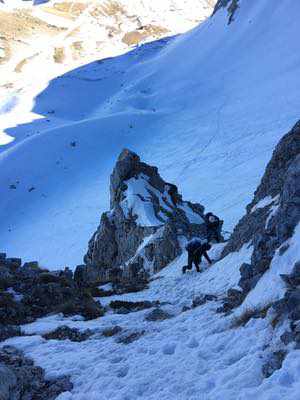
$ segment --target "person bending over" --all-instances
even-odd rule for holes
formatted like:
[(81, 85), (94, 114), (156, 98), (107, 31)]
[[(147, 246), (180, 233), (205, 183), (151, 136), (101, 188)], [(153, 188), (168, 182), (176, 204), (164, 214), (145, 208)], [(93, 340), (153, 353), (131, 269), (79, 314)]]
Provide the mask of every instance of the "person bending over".
[(190, 241), (186, 244), (186, 249), (188, 253), (188, 265), (182, 268), (182, 272), (185, 273), (187, 269), (191, 271), (193, 264), (195, 265), (197, 272), (200, 272), (200, 268), (199, 266), (202, 260), (202, 256), (204, 256), (210, 265), (212, 262), (207, 253), (211, 248), (211, 245), (206, 241), (196, 238), (195, 238)]

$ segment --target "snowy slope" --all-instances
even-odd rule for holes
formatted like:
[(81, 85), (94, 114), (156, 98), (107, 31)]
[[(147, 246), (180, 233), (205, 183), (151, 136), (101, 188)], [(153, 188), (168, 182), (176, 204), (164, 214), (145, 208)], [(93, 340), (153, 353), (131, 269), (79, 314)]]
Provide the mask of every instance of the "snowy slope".
[(143, 46), (128, 54), (81, 67), (50, 82), (47, 88), (34, 100), (33, 115), (27, 112), (32, 103), (30, 88), (20, 95), (16, 93), (2, 103), (2, 138), (13, 141), (3, 147), (0, 156), (0, 226), (1, 247), (9, 253), (21, 256), (25, 259), (38, 258), (44, 265), (51, 266), (80, 263), (90, 236), (97, 226), (99, 215), (108, 206), (108, 178), (118, 152), (125, 146), (139, 153), (146, 161), (158, 166), (164, 178), (177, 184), (182, 188), (184, 197), (200, 202), (224, 219), (226, 229), (230, 230), (240, 217), (263, 172), (274, 146), (299, 117), (300, 94), (298, 88), (300, 81), (300, 66), (299, 45), (297, 39), (300, 4), (292, 0), (286, 0), (272, 4), (267, 0), (241, 0), (233, 22), (229, 26), (226, 10), (221, 9), (214, 16), (187, 34)]
[[(129, 301), (157, 300), (165, 304), (160, 307), (174, 317), (160, 322), (148, 322), (145, 317), (149, 310), (123, 314), (106, 313), (104, 317), (90, 321), (82, 321), (80, 317), (64, 318), (60, 315), (49, 316), (22, 327), (27, 336), (8, 339), (4, 344), (10, 344), (24, 350), (26, 355), (32, 357), (36, 363), (45, 368), (48, 379), (68, 374), (74, 386), (73, 390), (60, 395), (57, 400), (133, 400), (138, 399), (161, 400), (247, 400), (251, 399), (268, 400), (297, 400), (299, 395), (300, 350), (290, 350), (283, 363), (282, 368), (274, 372), (270, 378), (264, 380), (261, 370), (268, 357), (281, 346), (279, 338), (285, 327), (272, 328), (270, 323), (272, 319), (269, 312), (265, 318), (253, 318), (244, 326), (235, 326), (236, 317), (243, 311), (237, 308), (236, 313), (226, 317), (215, 312), (228, 289), (236, 286), (240, 277), (237, 265), (249, 261), (252, 249), (245, 246), (237, 253), (232, 253), (200, 274), (193, 272), (182, 275), (178, 272), (186, 261), (185, 254), (163, 270), (151, 284), (149, 289), (138, 293), (118, 296), (114, 299)], [(263, 308), (281, 295), (278, 269), (274, 264), (267, 273), (267, 281), (277, 280), (276, 286), (268, 286), (268, 290), (262, 291), (259, 285), (251, 293), (255, 303), (248, 301), (240, 307)], [(62, 324), (82, 330), (92, 329), (94, 334), (89, 340), (79, 343), (69, 341), (45, 340), (40, 335), (53, 330)], [(281, 267), (295, 261), (299, 252), (299, 229), (297, 228), (291, 246), (282, 259)], [(199, 307), (182, 312), (182, 307), (191, 305), (192, 301), (201, 294), (213, 294), (219, 298), (215, 301), (210, 301)], [(108, 338), (102, 337), (102, 330), (118, 325), (124, 330), (120, 333)], [(122, 337), (143, 332), (142, 336), (128, 345), (118, 342)], [(223, 245), (214, 245), (212, 257), (217, 258)], [(108, 304), (114, 297), (101, 298), (101, 302)]]

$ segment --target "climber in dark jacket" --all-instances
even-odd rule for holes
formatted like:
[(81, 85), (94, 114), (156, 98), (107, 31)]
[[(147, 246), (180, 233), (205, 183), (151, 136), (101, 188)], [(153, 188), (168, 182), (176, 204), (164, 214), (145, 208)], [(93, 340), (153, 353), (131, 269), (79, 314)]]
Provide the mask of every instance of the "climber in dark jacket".
[(208, 242), (215, 241), (219, 243), (223, 240), (221, 232), (223, 223), (217, 216), (210, 212), (206, 214), (204, 218), (205, 220), (207, 231), (207, 236)]
[(197, 272), (201, 272), (199, 266), (201, 262), (203, 256), (205, 257), (209, 264), (213, 264), (207, 253), (211, 248), (211, 246), (206, 240), (205, 242), (200, 239), (196, 238), (194, 238), (186, 245), (186, 249), (188, 253), (188, 265), (182, 268), (182, 272), (185, 273), (187, 269), (191, 271), (193, 264), (195, 265)]

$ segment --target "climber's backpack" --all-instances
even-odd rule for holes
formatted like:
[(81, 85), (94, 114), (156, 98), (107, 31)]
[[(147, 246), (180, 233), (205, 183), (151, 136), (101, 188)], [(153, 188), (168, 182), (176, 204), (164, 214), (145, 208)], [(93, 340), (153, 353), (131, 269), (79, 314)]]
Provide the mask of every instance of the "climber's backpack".
[(188, 252), (192, 252), (196, 250), (205, 243), (205, 242), (200, 239), (195, 238), (191, 240), (186, 244), (186, 247), (185, 247)]

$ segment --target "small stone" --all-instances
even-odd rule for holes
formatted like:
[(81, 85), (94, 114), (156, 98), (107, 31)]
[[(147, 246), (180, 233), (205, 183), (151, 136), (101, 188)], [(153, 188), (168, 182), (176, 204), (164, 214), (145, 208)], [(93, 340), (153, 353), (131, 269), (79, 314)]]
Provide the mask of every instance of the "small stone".
[(145, 320), (150, 321), (162, 321), (170, 318), (173, 316), (159, 308), (157, 308), (155, 309), (146, 315)]
[(121, 332), (122, 330), (123, 329), (119, 326), (113, 326), (115, 327), (107, 328), (106, 329), (102, 331), (102, 335), (106, 337), (110, 337), (115, 335)]
[(127, 334), (121, 337), (116, 341), (119, 343), (125, 344), (127, 345), (139, 339), (145, 332), (146, 331), (137, 331), (139, 332), (135, 332)]

